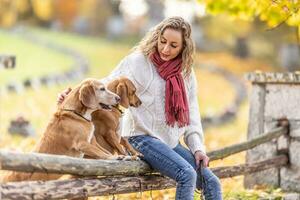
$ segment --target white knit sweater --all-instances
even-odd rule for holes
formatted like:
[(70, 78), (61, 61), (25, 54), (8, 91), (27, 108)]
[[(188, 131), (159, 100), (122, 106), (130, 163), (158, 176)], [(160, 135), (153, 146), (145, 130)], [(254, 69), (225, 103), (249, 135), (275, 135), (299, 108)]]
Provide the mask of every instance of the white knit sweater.
[(205, 152), (203, 133), (197, 99), (197, 82), (193, 71), (190, 76), (184, 80), (188, 101), (190, 116), (190, 125), (180, 128), (175, 123), (175, 127), (171, 127), (166, 124), (165, 115), (165, 80), (160, 77), (151, 61), (140, 52), (133, 52), (122, 60), (115, 70), (110, 75), (104, 79), (102, 79), (102, 82), (106, 83), (111, 80), (120, 76), (125, 76), (131, 80), (137, 88), (137, 96), (141, 99), (142, 103), (138, 108), (131, 107), (125, 111), (122, 126), (122, 136), (126, 137), (146, 134), (158, 138), (172, 148), (174, 148), (179, 142), (180, 137), (184, 134), (184, 140), (191, 151), (193, 153), (198, 150)]

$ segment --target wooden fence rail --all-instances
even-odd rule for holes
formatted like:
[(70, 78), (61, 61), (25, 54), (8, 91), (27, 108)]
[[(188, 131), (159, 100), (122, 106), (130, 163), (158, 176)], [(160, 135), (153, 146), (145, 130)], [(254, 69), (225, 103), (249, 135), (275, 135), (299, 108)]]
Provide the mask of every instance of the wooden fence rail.
[(281, 136), (288, 133), (288, 128), (285, 124), (285, 126), (281, 126), (274, 129), (268, 132), (264, 133), (259, 136), (248, 141), (237, 144), (230, 146), (217, 150), (207, 153), (207, 154), (210, 158), (211, 161), (219, 159), (222, 159), (231, 155), (234, 154), (247, 150), (251, 149), (261, 144), (268, 142)]
[[(1, 184), (0, 193), (2, 199), (51, 199), (74, 198), (90, 196), (95, 196), (134, 192), (163, 189), (175, 187), (175, 182), (169, 178), (161, 176), (150, 168), (149, 165), (142, 161), (126, 161), (104, 160), (81, 159), (64, 156), (33, 153), (20, 153), (4, 151), (0, 151), (0, 168), (6, 170), (11, 170), (27, 172), (35, 172), (54, 173), (69, 174), (87, 176), (92, 176), (94, 177), (64, 180), (20, 182)], [(271, 168), (284, 166), (288, 164), (288, 156), (283, 154), (274, 157), (270, 159), (254, 163), (224, 167), (212, 168), (212, 171), (220, 178), (225, 178), (259, 171)], [(288, 132), (287, 126), (281, 126), (252, 140), (238, 144), (233, 145), (222, 149), (210, 152), (208, 154), (212, 160), (220, 159), (236, 153), (250, 149), (258, 145), (279, 137)]]
[[(130, 175), (143, 174), (153, 172), (145, 162), (139, 161), (130, 161), (98, 160), (74, 158), (66, 156), (32, 153), (20, 153), (4, 151), (0, 151), (0, 169), (28, 172), (37, 172), (54, 173), (69, 174), (90, 176), (91, 175), (105, 176), (114, 175), (121, 175), (125, 174)], [(274, 129), (269, 132), (265, 133), (260, 136), (249, 141), (237, 144), (213, 151), (207, 153), (211, 161), (224, 158), (235, 153), (247, 150), (287, 133), (287, 127), (283, 126)]]
[(8, 55), (0, 54), (0, 69), (3, 68), (14, 68), (15, 66), (16, 60), (16, 56), (14, 55)]
[[(3, 199), (14, 199), (18, 200), (23, 199), (50, 199), (75, 198), (91, 196), (102, 196), (114, 194), (137, 192), (166, 189), (175, 187), (176, 185), (175, 181), (167, 177), (162, 176), (158, 174), (152, 174), (129, 176), (126, 173), (126, 176), (102, 177), (98, 178), (96, 177), (72, 179), (68, 180), (38, 181), (8, 183), (1, 185), (1, 195)], [(286, 155), (280, 155), (270, 159), (250, 164), (246, 164), (227, 167), (212, 168), (212, 171), (220, 178), (226, 178), (259, 171), (271, 168), (284, 166), (288, 163), (288, 159)]]

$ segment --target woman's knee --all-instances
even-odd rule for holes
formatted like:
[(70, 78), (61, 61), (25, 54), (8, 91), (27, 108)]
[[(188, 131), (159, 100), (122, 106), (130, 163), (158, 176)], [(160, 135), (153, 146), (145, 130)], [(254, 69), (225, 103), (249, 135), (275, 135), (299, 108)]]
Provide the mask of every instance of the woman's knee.
[(206, 186), (205, 190), (209, 190), (212, 193), (216, 194), (221, 192), (221, 184), (220, 180), (217, 176), (213, 174), (214, 175), (212, 175), (207, 179), (205, 181), (205, 188)]
[(214, 176), (210, 176), (206, 181), (204, 191), (205, 196), (207, 199), (222, 200), (222, 193), (221, 184), (219, 178), (217, 176), (213, 175)]
[(176, 182), (180, 183), (181, 184), (190, 184), (194, 186), (196, 185), (197, 175), (196, 171), (194, 170), (192, 166), (189, 166), (185, 168), (181, 170), (180, 170), (176, 178)]
[[(215, 188), (217, 190), (221, 189), (221, 183), (219, 178), (208, 169), (206, 169), (202, 171), (202, 176), (204, 176), (204, 181), (200, 176), (200, 180), (197, 181), (197, 189), (204, 189), (201, 187), (206, 186), (209, 188)], [(204, 183), (201, 182), (205, 181), (204, 182)]]
[(221, 184), (220, 179), (216, 176), (214, 175), (212, 176), (207, 180), (210, 185), (215, 188), (221, 188)]

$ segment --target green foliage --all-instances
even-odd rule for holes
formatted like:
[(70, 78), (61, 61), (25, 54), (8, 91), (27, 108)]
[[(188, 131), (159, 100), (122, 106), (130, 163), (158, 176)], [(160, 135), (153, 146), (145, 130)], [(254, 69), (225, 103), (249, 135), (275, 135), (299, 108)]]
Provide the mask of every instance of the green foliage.
[(290, 26), (300, 26), (300, 1), (294, 0), (198, 0), (198, 2), (206, 5), (208, 13), (216, 15), (217, 14), (224, 13), (232, 17), (242, 19), (249, 20), (253, 20), (256, 16), (261, 20), (266, 22), (270, 27), (276, 27), (284, 22)]
[(282, 200), (284, 195), (283, 194), (280, 188), (276, 189), (272, 188), (266, 188), (262, 190), (248, 190), (238, 191), (226, 193), (224, 195), (224, 199), (227, 200), (264, 200), (262, 199), (268, 200), (266, 199), (275, 200)]
[[(280, 188), (275, 189), (273, 188), (265, 188), (262, 190), (240, 190), (232, 192), (233, 191), (230, 192), (224, 191), (223, 196), (224, 200), (282, 200), (284, 195), (281, 190)], [(194, 199), (196, 200), (200, 199), (200, 195), (199, 193), (195, 193), (195, 195)]]

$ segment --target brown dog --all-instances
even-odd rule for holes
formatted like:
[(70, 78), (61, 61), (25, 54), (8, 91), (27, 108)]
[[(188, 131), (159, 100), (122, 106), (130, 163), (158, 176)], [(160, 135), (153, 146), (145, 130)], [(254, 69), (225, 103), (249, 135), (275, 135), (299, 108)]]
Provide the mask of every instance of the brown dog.
[[(122, 112), (118, 107), (112, 107), (112, 111), (102, 110), (98, 110), (92, 113), (92, 120), (94, 124), (95, 128), (94, 136), (98, 144), (113, 154), (123, 155), (127, 155), (126, 149), (132, 155), (131, 159), (137, 160), (141, 154), (135, 150), (125, 138), (121, 137), (120, 132), (120, 123)], [(121, 99), (119, 104), (126, 109), (130, 106), (137, 107), (142, 104), (140, 100), (135, 93), (136, 89), (133, 83), (128, 79), (124, 77), (115, 80), (108, 84), (108, 89), (113, 92), (120, 96)], [(95, 140), (91, 143), (94, 144)]]
[[(75, 157), (83, 157), (84, 154), (94, 158), (105, 159), (117, 159), (120, 157), (111, 155), (107, 150), (98, 145), (91, 145), (90, 143), (93, 136), (94, 128), (93, 124), (91, 121), (91, 113), (98, 109), (110, 109), (112, 104), (113, 105), (117, 104), (120, 100), (119, 96), (107, 90), (105, 86), (96, 79), (86, 79), (70, 93), (58, 108), (42, 137), (35, 148), (33, 152), (52, 154), (65, 155)], [(32, 173), (9, 172), (6, 176), (2, 177), (2, 182), (30, 180), (44, 180), (57, 179), (62, 175), (58, 174)]]

